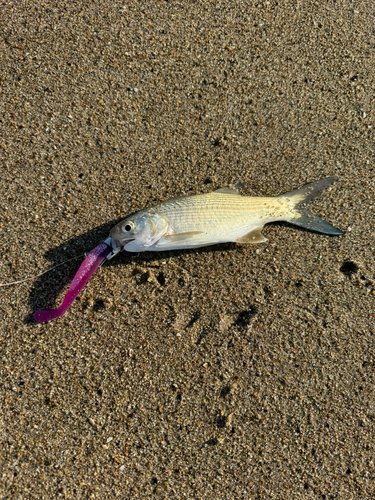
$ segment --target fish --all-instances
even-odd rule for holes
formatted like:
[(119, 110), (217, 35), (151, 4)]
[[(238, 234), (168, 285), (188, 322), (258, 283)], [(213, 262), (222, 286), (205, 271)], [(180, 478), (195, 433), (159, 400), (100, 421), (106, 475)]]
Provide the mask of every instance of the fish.
[(338, 178), (330, 177), (307, 184), (300, 188), (275, 197), (264, 197), (242, 196), (238, 191), (238, 185), (233, 189), (226, 187), (209, 193), (173, 198), (152, 207), (144, 209), (124, 219), (112, 229), (106, 243), (111, 246), (113, 251), (108, 258), (112, 258), (117, 253), (122, 250), (130, 252), (157, 251), (165, 251), (181, 249), (191, 249), (232, 242), (243, 244), (258, 244), (267, 241), (261, 231), (265, 224), (277, 221), (285, 221), (303, 228), (329, 235), (343, 235), (344, 232), (312, 213), (306, 206), (318, 196)]
[(277, 221), (285, 221), (312, 231), (334, 236), (345, 234), (307, 209), (306, 205), (312, 201), (337, 179), (330, 177), (307, 184), (300, 188), (275, 197), (253, 197), (240, 195), (238, 184), (233, 190), (227, 187), (208, 193), (174, 198), (149, 208), (144, 209), (124, 219), (111, 230), (109, 236), (89, 253), (75, 275), (61, 306), (55, 309), (42, 309), (34, 312), (34, 319), (38, 322), (46, 322), (64, 315), (95, 271), (102, 263), (113, 258), (121, 249), (129, 252), (162, 251), (197, 248), (230, 242), (245, 244), (257, 244), (267, 241), (261, 231), (265, 224)]

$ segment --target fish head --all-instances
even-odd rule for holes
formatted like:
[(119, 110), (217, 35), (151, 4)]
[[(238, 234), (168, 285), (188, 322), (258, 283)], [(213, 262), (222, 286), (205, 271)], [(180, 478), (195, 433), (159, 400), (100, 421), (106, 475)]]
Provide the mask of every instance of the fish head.
[(159, 239), (163, 237), (167, 230), (168, 225), (164, 218), (157, 214), (153, 214), (147, 213), (143, 214), (140, 212), (123, 220), (110, 231), (110, 236), (116, 246), (120, 246), (129, 251), (142, 251), (156, 243)]

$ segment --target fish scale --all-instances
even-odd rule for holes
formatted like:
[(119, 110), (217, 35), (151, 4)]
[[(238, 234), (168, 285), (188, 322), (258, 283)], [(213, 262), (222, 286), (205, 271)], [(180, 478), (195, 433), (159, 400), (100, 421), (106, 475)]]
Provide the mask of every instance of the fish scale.
[(200, 222), (203, 219), (208, 221), (208, 224), (213, 221), (222, 222), (235, 220), (239, 222), (243, 220), (248, 222), (252, 219), (270, 218), (275, 220), (278, 217), (283, 217), (283, 204), (271, 198), (263, 198), (262, 200), (248, 201), (242, 197), (238, 196), (239, 200), (233, 201), (227, 198), (235, 197), (230, 195), (216, 199), (209, 199), (193, 200), (189, 203), (179, 204), (180, 203), (160, 205), (157, 208), (156, 212), (163, 216), (167, 217), (169, 221), (181, 222), (186, 224), (190, 221)]

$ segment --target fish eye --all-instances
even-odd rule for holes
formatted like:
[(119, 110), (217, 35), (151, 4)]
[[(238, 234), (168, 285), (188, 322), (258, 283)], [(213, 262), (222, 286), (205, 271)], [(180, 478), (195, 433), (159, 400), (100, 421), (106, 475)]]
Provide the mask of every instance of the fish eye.
[(123, 230), (124, 232), (128, 232), (132, 230), (134, 228), (134, 224), (132, 223), (128, 223), (123, 226)]

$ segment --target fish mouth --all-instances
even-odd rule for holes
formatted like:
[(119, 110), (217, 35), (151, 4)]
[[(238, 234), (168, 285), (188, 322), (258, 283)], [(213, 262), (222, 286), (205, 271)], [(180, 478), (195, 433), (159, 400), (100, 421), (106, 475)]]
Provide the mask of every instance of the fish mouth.
[(120, 243), (119, 241), (114, 239), (110, 236), (103, 242), (107, 245), (112, 248), (112, 250), (103, 262), (110, 260), (121, 251), (123, 250), (125, 245), (129, 242), (134, 240), (134, 238), (130, 238), (122, 241)]

